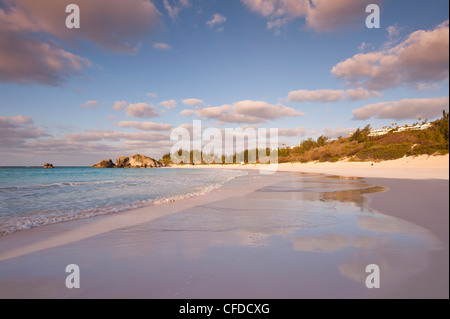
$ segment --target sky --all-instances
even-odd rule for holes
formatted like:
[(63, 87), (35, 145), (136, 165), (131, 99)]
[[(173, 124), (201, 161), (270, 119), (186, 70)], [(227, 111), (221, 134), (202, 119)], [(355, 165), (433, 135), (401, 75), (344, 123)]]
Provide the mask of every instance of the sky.
[[(449, 2), (445, 0), (340, 0), (59, 0), (0, 0), (0, 166), (32, 166), (50, 162), (57, 166), (92, 165), (104, 159), (139, 153), (159, 159), (173, 147), (170, 132), (178, 127), (191, 129), (194, 120), (201, 120), (202, 128), (279, 128), (279, 144), (297, 145), (304, 139), (324, 135), (334, 138), (347, 135), (359, 127), (369, 124), (374, 128), (438, 119), (449, 104)], [(80, 28), (66, 28), (66, 5), (77, 4), (80, 10)], [(380, 9), (380, 28), (367, 28), (367, 4), (377, 4)]]

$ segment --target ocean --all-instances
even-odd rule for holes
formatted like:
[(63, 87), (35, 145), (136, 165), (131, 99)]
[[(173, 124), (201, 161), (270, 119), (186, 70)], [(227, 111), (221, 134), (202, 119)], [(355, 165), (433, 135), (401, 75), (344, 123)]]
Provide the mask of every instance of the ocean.
[(161, 169), (98, 169), (87, 167), (61, 167), (50, 169), (23, 167), (9, 167), (0, 169), (0, 236), (21, 230), (39, 226), (119, 212), (151, 205), (155, 205), (202, 195), (222, 186), (236, 177), (246, 175), (246, 172), (234, 170), (210, 170), (159, 168)]

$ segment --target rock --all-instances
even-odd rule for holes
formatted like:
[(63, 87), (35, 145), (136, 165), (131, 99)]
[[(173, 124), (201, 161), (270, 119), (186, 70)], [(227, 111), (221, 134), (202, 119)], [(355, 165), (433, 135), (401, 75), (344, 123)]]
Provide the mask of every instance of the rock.
[(95, 165), (92, 166), (95, 168), (115, 168), (116, 166), (112, 161), (111, 159), (106, 159), (108, 160), (103, 160), (99, 162)]
[(134, 154), (136, 155), (132, 155), (129, 159), (129, 163), (131, 168), (157, 168), (162, 167), (161, 163), (149, 157), (138, 154)]
[(116, 161), (116, 168), (129, 168), (130, 166), (130, 158), (126, 156), (121, 156), (123, 157), (119, 157)]
[(100, 161), (92, 167), (97, 168), (158, 168), (163, 166), (161, 163), (149, 157), (138, 154), (136, 154), (129, 157), (125, 156), (120, 157), (116, 159), (116, 164), (110, 159)]
[(49, 169), (50, 168), (54, 168), (53, 164), (49, 163), (45, 163), (47, 164), (44, 164), (43, 168)]

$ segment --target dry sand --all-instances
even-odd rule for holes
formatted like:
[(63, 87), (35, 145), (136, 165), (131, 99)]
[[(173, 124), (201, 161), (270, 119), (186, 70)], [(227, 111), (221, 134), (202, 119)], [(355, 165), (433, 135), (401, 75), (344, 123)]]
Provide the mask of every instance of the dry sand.
[[(449, 154), (442, 156), (431, 156), (425, 155), (414, 157), (405, 157), (401, 159), (381, 162), (355, 162), (341, 161), (334, 163), (327, 162), (323, 163), (316, 162), (312, 163), (284, 163), (278, 164), (277, 171), (282, 171), (331, 174), (340, 176), (359, 177), (413, 179), (449, 179)], [(268, 165), (250, 164), (246, 165), (234, 164), (228, 164), (226, 165), (196, 165), (197, 168), (214, 168), (221, 167), (229, 169), (264, 169)], [(193, 168), (192, 166), (186, 165), (176, 165), (175, 167)]]
[[(221, 188), (203, 196), (106, 216), (36, 228), (0, 238), (0, 298), (295, 298), (449, 298), (449, 238), (448, 156), (433, 158), (404, 159), (388, 163), (356, 163), (280, 165), (280, 173), (262, 176), (256, 171), (249, 171), (249, 176), (238, 178)], [(382, 271), (382, 289), (368, 290), (364, 285), (364, 267), (369, 263), (379, 263)], [(65, 267), (73, 262), (81, 268), (81, 289), (68, 290), (65, 286)], [(334, 175), (369, 177), (364, 179), (341, 179), (318, 174), (302, 174), (298, 172), (322, 172)], [(383, 190), (369, 185), (388, 187)]]

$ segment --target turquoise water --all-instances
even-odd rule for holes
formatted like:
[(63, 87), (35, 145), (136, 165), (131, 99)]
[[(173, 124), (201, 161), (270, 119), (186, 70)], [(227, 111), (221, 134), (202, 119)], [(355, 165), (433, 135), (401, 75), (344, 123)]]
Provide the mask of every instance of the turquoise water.
[(0, 169), (0, 236), (20, 230), (38, 226), (122, 211), (201, 195), (221, 186), (236, 177), (247, 173), (230, 170), (163, 169), (97, 169), (86, 167), (66, 167), (50, 169), (17, 167)]

